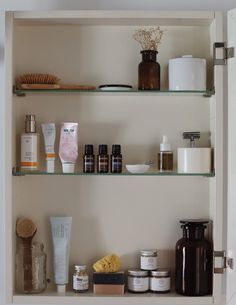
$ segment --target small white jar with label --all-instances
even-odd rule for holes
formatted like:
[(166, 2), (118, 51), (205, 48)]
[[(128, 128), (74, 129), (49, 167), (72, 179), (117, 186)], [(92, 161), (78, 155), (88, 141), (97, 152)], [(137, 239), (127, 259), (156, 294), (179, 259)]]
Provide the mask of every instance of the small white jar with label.
[(150, 290), (157, 293), (166, 293), (170, 291), (171, 281), (170, 274), (170, 270), (168, 269), (157, 269), (159, 270), (151, 271), (150, 284)]
[(75, 268), (75, 272), (73, 275), (73, 288), (74, 292), (78, 293), (79, 292), (83, 292), (88, 291), (89, 287), (89, 277), (87, 269), (87, 266), (85, 265), (80, 266), (76, 265)]
[(153, 249), (148, 249), (150, 250), (141, 250), (140, 263), (141, 268), (142, 270), (146, 270), (150, 271), (155, 270), (158, 268), (157, 261), (157, 250)]
[(134, 270), (128, 270), (128, 290), (132, 292), (139, 293), (143, 293), (148, 291), (149, 289), (149, 275), (148, 271), (141, 270), (137, 269), (132, 269)]

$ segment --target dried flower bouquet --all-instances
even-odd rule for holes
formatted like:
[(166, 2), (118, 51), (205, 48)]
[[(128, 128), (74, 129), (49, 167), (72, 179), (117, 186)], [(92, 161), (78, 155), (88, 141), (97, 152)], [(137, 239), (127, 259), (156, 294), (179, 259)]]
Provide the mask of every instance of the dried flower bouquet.
[(159, 45), (161, 41), (163, 35), (163, 31), (159, 29), (161, 28), (158, 26), (159, 27), (155, 27), (147, 29), (143, 29), (141, 28), (135, 31), (133, 37), (140, 45), (143, 51), (144, 50), (153, 50), (157, 51)]

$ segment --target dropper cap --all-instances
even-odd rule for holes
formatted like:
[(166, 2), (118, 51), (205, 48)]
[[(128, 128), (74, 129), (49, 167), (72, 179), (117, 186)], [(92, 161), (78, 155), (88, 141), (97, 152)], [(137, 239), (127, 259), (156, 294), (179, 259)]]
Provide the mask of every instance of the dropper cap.
[(171, 151), (171, 146), (169, 142), (168, 144), (168, 137), (165, 135), (163, 135), (162, 138), (162, 143), (160, 143), (160, 151)]
[(121, 145), (117, 144), (113, 144), (112, 147), (112, 154), (117, 155), (121, 154)]
[(85, 147), (85, 155), (93, 155), (93, 145), (91, 144), (86, 144)]
[(100, 144), (99, 147), (99, 155), (106, 155), (107, 153), (107, 149), (108, 151), (107, 146), (106, 144)]
[(35, 115), (31, 114), (27, 114), (25, 118), (25, 132), (28, 133), (36, 133), (36, 124)]

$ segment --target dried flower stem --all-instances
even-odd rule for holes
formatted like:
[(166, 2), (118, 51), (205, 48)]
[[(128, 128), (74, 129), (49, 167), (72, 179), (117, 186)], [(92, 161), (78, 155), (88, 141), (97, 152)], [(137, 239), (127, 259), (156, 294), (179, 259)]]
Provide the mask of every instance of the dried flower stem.
[(161, 28), (159, 26), (155, 28), (143, 29), (139, 28), (141, 29), (136, 30), (133, 36), (133, 37), (136, 41), (140, 43), (142, 50), (157, 50), (160, 43), (163, 35), (163, 31), (159, 29)]

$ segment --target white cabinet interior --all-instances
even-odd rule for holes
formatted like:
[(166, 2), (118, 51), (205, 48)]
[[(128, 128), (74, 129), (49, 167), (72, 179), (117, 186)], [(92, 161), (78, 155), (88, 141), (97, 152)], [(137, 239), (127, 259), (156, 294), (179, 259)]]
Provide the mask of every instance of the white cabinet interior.
[[(9, 298), (13, 303), (30, 304), (144, 304), (213, 304), (213, 296), (196, 298), (182, 297), (173, 293), (161, 296), (150, 294), (140, 296), (127, 294), (123, 297), (96, 297), (91, 294), (76, 297), (71, 292), (64, 296), (57, 296), (53, 282), (52, 263), (52, 242), (50, 234), (49, 217), (53, 215), (64, 215), (73, 216), (70, 265), (70, 275), (74, 265), (79, 263), (91, 266), (96, 259), (110, 252), (115, 252), (121, 256), (124, 269), (138, 267), (139, 250), (146, 248), (158, 248), (158, 262), (160, 267), (170, 267), (172, 271), (172, 284), (174, 284), (174, 248), (176, 242), (182, 234), (179, 223), (181, 218), (209, 218), (213, 220), (213, 241), (218, 249), (222, 246), (222, 194), (222, 169), (219, 165), (222, 158), (220, 146), (222, 142), (221, 86), (222, 68), (218, 66), (215, 72), (216, 95), (207, 98), (195, 95), (126, 93), (57, 93), (53, 94), (43, 93), (28, 94), (24, 97), (13, 96), (9, 101), (12, 106), (12, 127), (13, 141), (9, 148), (12, 152), (12, 167), (19, 163), (19, 139), (24, 127), (24, 116), (28, 113), (35, 113), (39, 130), (42, 122), (55, 122), (58, 128), (60, 121), (74, 121), (79, 123), (79, 170), (81, 171), (83, 148), (86, 143), (94, 144), (96, 154), (98, 144), (105, 143), (110, 146), (115, 143), (122, 144), (123, 163), (135, 163), (152, 160), (156, 162), (161, 136), (167, 134), (175, 154), (175, 166), (177, 148), (189, 145), (182, 138), (182, 131), (200, 131), (202, 135), (199, 146), (214, 146), (216, 176), (211, 178), (202, 177), (102, 176), (40, 176), (12, 177), (10, 183), (12, 187), (12, 200), (9, 194), (9, 202), (12, 207), (7, 216), (13, 223), (8, 235), (12, 241), (13, 251), (9, 246), (9, 255), (14, 266), (15, 240), (14, 227), (17, 217), (24, 216), (30, 217), (39, 227), (35, 240), (43, 241), (48, 257), (48, 276), (51, 280), (47, 292), (37, 296), (23, 296), (14, 292), (14, 275), (10, 280), (13, 286), (13, 291)], [(91, 84), (96, 86), (106, 83), (125, 83), (137, 87), (137, 69), (141, 58), (139, 46), (132, 36), (136, 28), (161, 25), (164, 34), (157, 59), (161, 66), (161, 88), (168, 89), (168, 59), (188, 54), (207, 59), (208, 69), (208, 89), (212, 89), (213, 70), (212, 57), (213, 41), (218, 38), (217, 27), (221, 26), (221, 19), (212, 12), (82, 12), (19, 12), (8, 17), (12, 24), (13, 41), (8, 43), (14, 54), (9, 61), (13, 72), (9, 87), (13, 84), (15, 76), (28, 72), (51, 73), (55, 74), (65, 83)], [(214, 278), (214, 300), (219, 300), (221, 293), (220, 288), (221, 278)], [(41, 138), (41, 169), (45, 166), (42, 136)], [(57, 129), (57, 148), (59, 129)], [(59, 160), (56, 168), (60, 169)]]

